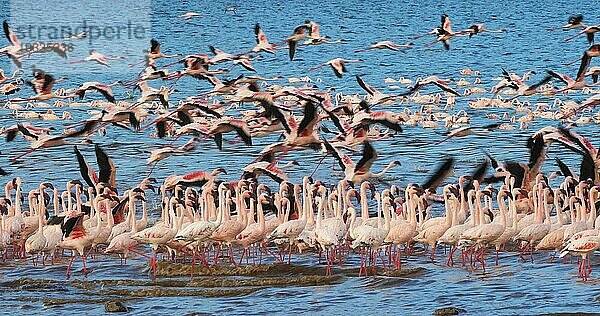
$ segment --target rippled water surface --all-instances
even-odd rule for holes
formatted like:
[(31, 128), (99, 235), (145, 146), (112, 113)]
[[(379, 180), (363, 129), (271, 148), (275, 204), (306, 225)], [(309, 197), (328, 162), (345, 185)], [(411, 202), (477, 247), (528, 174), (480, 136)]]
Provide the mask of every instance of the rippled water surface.
[[(542, 79), (547, 68), (574, 75), (578, 65), (563, 65), (578, 58), (587, 46), (583, 37), (568, 43), (563, 41), (571, 32), (548, 32), (546, 28), (565, 24), (568, 15), (582, 13), (589, 24), (600, 21), (596, 2), (592, 1), (438, 1), (258, 1), (150, 1), (143, 12), (130, 12), (133, 21), (137, 17), (148, 21), (150, 36), (161, 41), (163, 52), (187, 54), (205, 52), (213, 45), (232, 53), (246, 51), (254, 46), (253, 24), (259, 22), (272, 43), (282, 40), (307, 18), (320, 24), (322, 34), (347, 40), (347, 44), (300, 47), (296, 55), (298, 59), (290, 63), (284, 50), (253, 63), (261, 76), (299, 77), (309, 75), (321, 89), (332, 87), (343, 93), (363, 93), (355, 82), (354, 74), (362, 75), (367, 82), (385, 92), (396, 93), (405, 89), (388, 87), (383, 78), (415, 78), (435, 74), (442, 78), (461, 78), (459, 71), (466, 67), (481, 71), (481, 80), (487, 89), (494, 85), (503, 67), (513, 72), (537, 71), (532, 80)], [(501, 254), (500, 266), (489, 265), (487, 273), (443, 266), (444, 257), (433, 264), (419, 254), (405, 262), (406, 275), (358, 278), (356, 273), (341, 271), (317, 284), (283, 283), (276, 286), (232, 286), (225, 281), (220, 294), (211, 287), (186, 285), (190, 277), (177, 278), (177, 286), (155, 285), (148, 279), (147, 262), (144, 258), (131, 259), (124, 267), (115, 258), (99, 257), (90, 260), (91, 273), (83, 279), (80, 262), (76, 262), (73, 281), (65, 281), (65, 261), (53, 266), (33, 267), (30, 262), (20, 261), (0, 264), (0, 308), (12, 308), (24, 314), (29, 309), (42, 307), (51, 313), (66, 313), (76, 309), (91, 314), (104, 313), (102, 299), (121, 297), (137, 313), (149, 315), (199, 313), (222, 314), (312, 313), (319, 314), (363, 314), (403, 312), (410, 314), (429, 314), (439, 307), (454, 306), (466, 309), (471, 314), (533, 314), (559, 312), (598, 312), (600, 307), (594, 299), (600, 295), (596, 277), (585, 283), (577, 281), (576, 264), (549, 264), (547, 253), (536, 254), (535, 263), (521, 263), (514, 253)], [(399, 160), (403, 164), (384, 177), (390, 184), (422, 183), (441, 158), (449, 154), (457, 158), (455, 176), (467, 173), (489, 152), (499, 158), (526, 161), (525, 139), (537, 128), (559, 123), (536, 118), (528, 130), (498, 131), (482, 136), (472, 136), (434, 145), (444, 128), (434, 129), (407, 126), (404, 132), (374, 145), (380, 155), (373, 167), (377, 171), (390, 161)], [(13, 164), (7, 158), (23, 152), (28, 145), (20, 138), (13, 142), (0, 144), (0, 166), (14, 176), (23, 176), (26, 191), (44, 180), (62, 184), (80, 177), (71, 146), (40, 150)], [(189, 155), (168, 158), (156, 166), (153, 176), (162, 179), (169, 175), (224, 166), (229, 172), (225, 179), (237, 179), (241, 167), (256, 158), (262, 147), (274, 141), (276, 137), (255, 139), (251, 148), (226, 143), (222, 152), (209, 140)], [(124, 188), (137, 184), (149, 171), (145, 165), (146, 151), (170, 143), (172, 139), (159, 140), (149, 137), (149, 130), (139, 133), (109, 127), (107, 136), (92, 139), (108, 150), (118, 168), (117, 185)], [(100, 50), (107, 55), (126, 55), (126, 61), (111, 61), (111, 71), (97, 65), (70, 65), (54, 56), (45, 60), (33, 56), (24, 67), (34, 64), (68, 79), (55, 87), (72, 87), (84, 81), (111, 82), (118, 79), (133, 79), (140, 68), (129, 68), (128, 63), (137, 62), (127, 47), (107, 41)], [(454, 30), (463, 29), (477, 22), (485, 22), (489, 29), (507, 29), (509, 33), (481, 35), (453, 40), (451, 51), (444, 51), (440, 45), (423, 48), (424, 40), (416, 41), (416, 46), (403, 52), (373, 51), (357, 54), (352, 51), (382, 40), (391, 40), (401, 43), (413, 41), (410, 37), (429, 31), (438, 24), (442, 12), (451, 15)], [(265, 278), (322, 275), (315, 255), (302, 255), (292, 259), (296, 270), (277, 269)], [(301, 164), (288, 172), (295, 181), (314, 170), (322, 154), (304, 151), (289, 154), (286, 159), (295, 159)], [(360, 58), (365, 62), (349, 65), (349, 74), (338, 80), (328, 67), (308, 73), (308, 69), (335, 57)], [(458, 97), (454, 112), (466, 108), (473, 125), (490, 124), (484, 114), (509, 112), (513, 116), (512, 109), (470, 110), (465, 102), (478, 96)], [(211, 87), (205, 82), (184, 78), (176, 85), (179, 92), (172, 96), (173, 102), (193, 94), (209, 91)], [(316, 172), (316, 179), (339, 179), (342, 175), (330, 157)], [(4, 20), (27, 13), (27, 6), (11, 6), (11, 1), (1, 0), (0, 18)], [(180, 292), (136, 298), (134, 291), (175, 287)], [(575, 167), (580, 159), (553, 145), (548, 157), (560, 157)], [(576, 130), (597, 145), (597, 124), (580, 125)], [(0, 109), (0, 125), (7, 126), (17, 122), (8, 109)], [(89, 108), (65, 108), (78, 119), (87, 118)], [(199, 12), (204, 16), (185, 21), (177, 16), (190, 11)], [(104, 280), (135, 280), (144, 284), (113, 284)], [(64, 129), (63, 122), (38, 122), (32, 123)], [(561, 99), (579, 101), (588, 96), (575, 93)], [(543, 170), (549, 173), (557, 169), (549, 158)], [(359, 265), (354, 255), (343, 268), (354, 268)], [(93, 148), (83, 147), (83, 154), (93, 161)], [(552, 103), (553, 99), (534, 97), (529, 102)], [(6, 58), (0, 58), (0, 68), (12, 69)], [(119, 99), (126, 99), (127, 91), (115, 87)], [(85, 58), (85, 52), (75, 50), (70, 58)], [(49, 299), (83, 299), (79, 302), (53, 302)], [(82, 2), (81, 6), (92, 9), (99, 4)], [(388, 109), (399, 111), (408, 105), (394, 105)], [(224, 10), (236, 5), (237, 15)], [(32, 5), (29, 15), (36, 16), (38, 10)], [(241, 276), (237, 278), (209, 277), (235, 280), (253, 277)], [(237, 77), (237, 69), (227, 76)], [(132, 291), (125, 295), (115, 290)]]

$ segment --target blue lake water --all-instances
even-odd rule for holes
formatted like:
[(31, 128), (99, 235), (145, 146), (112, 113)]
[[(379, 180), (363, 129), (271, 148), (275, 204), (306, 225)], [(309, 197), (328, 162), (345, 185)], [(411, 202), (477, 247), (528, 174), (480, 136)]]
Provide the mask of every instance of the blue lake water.
[[(128, 4), (122, 8), (105, 3), (86, 1), (73, 3), (70, 11), (62, 11), (47, 4), (50, 16), (44, 17), (45, 6), (36, 2), (0, 0), (0, 20), (7, 20), (14, 26), (43, 25), (44, 19), (52, 20), (53, 25), (71, 25), (73, 20), (114, 21), (115, 26), (139, 25), (145, 32), (139, 38), (130, 40), (131, 45), (104, 37), (91, 44), (77, 43), (67, 61), (54, 55), (35, 56), (23, 62), (27, 76), (33, 64), (59, 77), (68, 77), (55, 88), (72, 88), (85, 81), (132, 80), (142, 68), (128, 66), (138, 61), (150, 38), (156, 38), (165, 53), (207, 53), (209, 44), (231, 53), (246, 52), (255, 45), (253, 27), (258, 21), (272, 44), (281, 41), (291, 34), (294, 27), (309, 19), (321, 24), (321, 35), (347, 40), (345, 44), (300, 47), (291, 63), (285, 50), (252, 62), (260, 76), (285, 78), (309, 76), (320, 89), (332, 87), (345, 94), (363, 93), (353, 76), (358, 74), (370, 84), (386, 93), (399, 93), (407, 87), (389, 88), (384, 78), (414, 78), (435, 75), (446, 79), (475, 78), (460, 75), (459, 71), (467, 67), (481, 72), (482, 86), (488, 90), (497, 83), (493, 78), (501, 77), (501, 67), (520, 74), (533, 69), (532, 82), (543, 78), (547, 68), (575, 76), (578, 65), (564, 66), (567, 62), (577, 59), (588, 46), (584, 36), (570, 42), (563, 41), (575, 31), (546, 31), (548, 27), (564, 25), (569, 15), (583, 14), (588, 24), (600, 23), (596, 2), (590, 1), (496, 1), (492, 3), (477, 1), (330, 1), (145, 1)], [(409, 278), (347, 278), (339, 284), (313, 287), (270, 287), (239, 297), (174, 297), (143, 299), (126, 303), (141, 314), (183, 314), (191, 312), (204, 312), (217, 314), (310, 312), (316, 314), (363, 314), (405, 312), (409, 314), (429, 314), (438, 307), (451, 305), (463, 308), (472, 314), (534, 314), (556, 312), (597, 312), (599, 307), (594, 298), (600, 295), (595, 277), (588, 283), (577, 282), (576, 265), (547, 264), (548, 253), (537, 254), (535, 263), (520, 263), (513, 253), (501, 256), (501, 267), (490, 266), (487, 274), (433, 264), (423, 257), (411, 258), (406, 266), (424, 268), (424, 272)], [(485, 135), (456, 139), (435, 146), (445, 128), (429, 129), (406, 126), (405, 132), (374, 144), (380, 156), (372, 168), (377, 171), (394, 159), (403, 163), (384, 178), (393, 184), (422, 183), (427, 177), (425, 170), (432, 170), (446, 154), (457, 158), (455, 176), (468, 173), (483, 159), (486, 151), (501, 159), (527, 161), (526, 138), (539, 128), (561, 123), (537, 118), (524, 130), (498, 131)], [(43, 180), (62, 185), (68, 180), (80, 178), (75, 157), (70, 146), (40, 150), (13, 164), (7, 158), (24, 152), (28, 145), (21, 137), (10, 143), (0, 143), (0, 166), (14, 176), (22, 176), (27, 191)], [(257, 157), (261, 149), (274, 141), (278, 135), (255, 140), (252, 147), (225, 144), (223, 151), (218, 151), (212, 141), (207, 141), (189, 155), (171, 157), (159, 163), (152, 174), (161, 180), (170, 175), (225, 166), (229, 173), (224, 179), (238, 179), (241, 168)], [(107, 150), (118, 167), (117, 184), (124, 188), (134, 185), (144, 178), (149, 169), (145, 165), (146, 151), (171, 143), (172, 139), (149, 138), (150, 130), (138, 133), (110, 127), (106, 136), (92, 138)], [(411, 37), (430, 31), (437, 25), (443, 12), (451, 17), (453, 30), (462, 30), (475, 23), (484, 23), (488, 29), (507, 29), (508, 33), (485, 33), (469, 38), (454, 39), (448, 52), (439, 44), (423, 47), (431, 38), (415, 40)], [(113, 259), (100, 258), (89, 263), (97, 268), (88, 279), (145, 279), (144, 260), (135, 259), (123, 268)], [(23, 262), (0, 267), (2, 281), (25, 277), (64, 280), (64, 265), (39, 269)], [(512, 109), (471, 110), (467, 105), (468, 100), (492, 95), (486, 94), (458, 97), (453, 113), (465, 108), (474, 126), (498, 122), (484, 116), (491, 113), (516, 115)], [(295, 159), (301, 164), (289, 171), (290, 178), (296, 181), (314, 170), (321, 153), (303, 151), (289, 154), (286, 159)], [(87, 57), (87, 48), (94, 48), (107, 55), (125, 56), (125, 61), (113, 60), (110, 69), (96, 64), (67, 64), (71, 60)], [(360, 58), (365, 62), (348, 64), (349, 73), (339, 80), (328, 67), (308, 72), (310, 68), (337, 57)], [(173, 103), (188, 96), (209, 91), (210, 84), (183, 77), (177, 84), (179, 92), (170, 96)], [(352, 52), (384, 39), (402, 43), (415, 42), (415, 46), (402, 52), (379, 50), (357, 53)], [(549, 150), (549, 158), (542, 170), (548, 173), (557, 170), (552, 158), (559, 157), (576, 167), (580, 158), (555, 145)], [(333, 159), (328, 158), (315, 174), (319, 179), (339, 179), (342, 175)], [(83, 308), (90, 314), (103, 313), (102, 305), (72, 304), (46, 308), (52, 314)], [(580, 125), (576, 130), (597, 145), (597, 124)], [(21, 291), (11, 293), (3, 290), (2, 297), (11, 298), (26, 296), (61, 296), (65, 294)], [(31, 303), (2, 299), (0, 307), (23, 308), (42, 306), (39, 302)], [(0, 126), (8, 126), (18, 122), (8, 109), (0, 109)], [(89, 108), (66, 108), (56, 109), (69, 111), (78, 119), (87, 118)], [(590, 96), (573, 93), (559, 99), (578, 102)], [(36, 125), (53, 126), (62, 131), (64, 122), (33, 121)], [(386, 106), (389, 110), (420, 109), (416, 104)], [(0, 57), (0, 68), (11, 71), (14, 67), (6, 57)], [(552, 103), (553, 99), (538, 96), (528, 99), (532, 103)], [(192, 11), (203, 15), (186, 21), (177, 16)], [(117, 99), (125, 99), (129, 91), (115, 87)], [(93, 149), (82, 147), (83, 154), (93, 161)], [(237, 66), (226, 78), (234, 78), (242, 72)], [(17, 97), (26, 97), (33, 93), (24, 87)], [(304, 258), (299, 261), (307, 265), (314, 264), (314, 258)], [(80, 295), (68, 286), (66, 295)], [(224, 9), (235, 5), (237, 14)], [(421, 92), (438, 92), (429, 86)], [(159, 66), (171, 62), (159, 59)], [(182, 144), (188, 139), (180, 139), (175, 144)], [(288, 84), (286, 79), (276, 84)], [(3, 37), (0, 46), (7, 44)]]

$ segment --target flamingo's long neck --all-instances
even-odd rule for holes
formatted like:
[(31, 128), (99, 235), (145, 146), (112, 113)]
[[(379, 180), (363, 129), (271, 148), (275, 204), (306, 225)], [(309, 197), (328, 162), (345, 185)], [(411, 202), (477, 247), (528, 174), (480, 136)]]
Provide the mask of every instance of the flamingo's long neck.
[(5, 197), (9, 200), (10, 204), (14, 204), (13, 203), (10, 192), (11, 191), (10, 188), (10, 182), (6, 184), (5, 189)]
[(245, 200), (243, 196), (240, 196), (240, 206), (238, 214), (238, 220), (244, 227), (244, 229), (247, 225), (247, 211), (246, 204)]
[(364, 220), (368, 218), (369, 218), (368, 207), (366, 190), (366, 186), (361, 186), (361, 193), (360, 191), (361, 199), (361, 218)]
[[(96, 224), (99, 230), (102, 224), (101, 219), (101, 212), (98, 212), (95, 214), (96, 218)], [(100, 209), (99, 204), (98, 206), (98, 201), (95, 201), (97, 202), (93, 205), (96, 206), (91, 208), (95, 209)], [(105, 202), (105, 207), (107, 210), (110, 208), (107, 208), (107, 204)], [(107, 211), (106, 216), (108, 216), (108, 213), (109, 211)]]
[(105, 200), (106, 202), (107, 217), (108, 229), (112, 229), (112, 228), (114, 225), (114, 220), (113, 213), (110, 207), (110, 200), (108, 199)]
[(478, 190), (477, 191), (475, 194), (475, 206), (476, 210), (475, 210), (478, 214), (478, 220), (479, 222), (475, 224), (477, 225), (481, 225), (484, 224), (484, 215), (483, 208), (481, 204), (481, 192), (482, 191)]
[(446, 214), (450, 208), (451, 214), (451, 221), (450, 225), (453, 226), (454, 226), (458, 225), (459, 221), (458, 216), (458, 212), (459, 210), (454, 207), (452, 201), (449, 200), (446, 196), (446, 194), (444, 194), (444, 199), (447, 200), (446, 210)]
[(504, 227), (506, 227), (506, 205), (505, 203), (506, 199), (506, 195), (498, 195), (498, 207), (500, 211), (500, 224)]
[(322, 220), (324, 208), (324, 203), (325, 205), (323, 198), (320, 197), (318, 201), (318, 207), (316, 223), (316, 228), (321, 228), (322, 226)]
[(371, 175), (376, 178), (382, 177), (383, 175), (396, 165), (394, 162), (390, 162), (381, 172)]
[(40, 188), (40, 196), (38, 197), (40, 206), (38, 214), (38, 233), (43, 233), (43, 220), (45, 213), (45, 207), (44, 194), (44, 190)]
[(15, 194), (14, 206), (14, 210), (15, 216), (21, 216), (21, 204), (20, 200), (21, 190), (21, 186), (18, 182), (17, 184)]
[[(82, 212), (82, 206), (81, 208), (82, 199), (81, 201), (80, 191), (78, 187), (76, 187), (75, 192), (76, 202), (77, 212), (78, 214)], [(106, 208), (107, 212), (110, 211), (110, 203), (108, 203)]]
[(185, 207), (178, 205), (176, 210), (177, 214), (177, 220), (176, 225), (174, 228), (177, 232), (181, 231), (181, 230), (183, 223)]
[(58, 190), (54, 189), (53, 192), (53, 203), (54, 215), (57, 217), (60, 211), (59, 210), (58, 191)]
[(256, 206), (256, 204), (254, 200), (254, 198), (250, 198), (250, 208), (247, 220), (247, 226), (249, 226), (254, 223), (255, 223), (254, 218)]
[(469, 213), (471, 214), (471, 223), (474, 227), (475, 226), (479, 224), (479, 215), (478, 211), (474, 210), (474, 204), (472, 200), (475, 191), (474, 190), (470, 190), (467, 194), (467, 201)]
[(261, 198), (259, 196), (259, 202), (257, 206), (257, 212), (259, 227), (259, 232), (264, 232), (265, 228), (265, 219), (262, 204)]
[[(385, 203), (387, 207), (383, 207), (382, 212), (383, 210), (384, 223), (384, 227), (383, 227), (386, 232), (389, 232), (390, 228), (390, 207), (389, 203)], [(389, 199), (388, 197), (387, 199)], [(387, 236), (387, 233), (386, 234)]]
[(375, 200), (376, 198), (377, 206), (377, 214), (378, 224), (381, 218), (381, 195), (378, 193), (376, 193)]
[[(133, 210), (130, 210), (132, 213), (130, 225), (131, 225), (131, 233), (132, 235), (137, 233), (138, 232), (137, 227), (136, 213), (136, 209), (134, 206)], [(143, 203), (142, 208), (145, 209), (145, 205)]]
[(345, 198), (346, 194), (345, 189), (343, 183), (339, 182), (341, 183), (338, 183), (338, 196), (337, 205), (340, 211), (339, 214), (341, 217), (341, 211), (346, 209), (347, 207), (346, 200)]
[(70, 186), (68, 186), (67, 189), (67, 211), (71, 211), (72, 209), (72, 198)]
[[(223, 196), (223, 202), (219, 207), (217, 217), (215, 224), (217, 226), (219, 226), (223, 220), (223, 215), (225, 211), (224, 208), (225, 208), (225, 204), (228, 204), (227, 194), (231, 194), (229, 193), (224, 193)], [(230, 191), (225, 191), (228, 192)]]
[(409, 216), (410, 218), (410, 222), (411, 226), (416, 227), (417, 219), (416, 214), (416, 210), (414, 206), (413, 205), (414, 203), (412, 198), (406, 200), (408, 201), (406, 202)]
[(596, 204), (595, 206), (596, 199), (595, 195), (597, 193), (595, 189), (590, 189), (590, 195), (589, 199), (590, 207), (590, 214), (588, 220), (588, 228), (593, 229), (597, 215)]

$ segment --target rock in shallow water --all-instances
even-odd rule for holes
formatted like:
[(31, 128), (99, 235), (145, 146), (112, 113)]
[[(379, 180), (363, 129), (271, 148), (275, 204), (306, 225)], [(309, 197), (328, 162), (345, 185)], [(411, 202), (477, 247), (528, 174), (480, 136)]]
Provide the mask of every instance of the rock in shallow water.
[(439, 316), (452, 315), (457, 315), (462, 313), (466, 313), (466, 310), (460, 308), (450, 307), (445, 307), (447, 308), (442, 308), (438, 309), (433, 312), (433, 315)]
[(129, 310), (128, 309), (122, 302), (116, 301), (109, 301), (105, 303), (105, 312), (126, 312)]

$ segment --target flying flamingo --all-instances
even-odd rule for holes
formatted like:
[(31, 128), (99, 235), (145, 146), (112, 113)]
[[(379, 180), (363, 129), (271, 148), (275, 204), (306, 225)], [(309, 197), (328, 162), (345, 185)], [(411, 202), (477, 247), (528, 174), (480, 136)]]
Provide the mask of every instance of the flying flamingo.
[(450, 50), (450, 39), (457, 36), (464, 36), (463, 32), (453, 32), (451, 28), (451, 22), (449, 17), (445, 13), (441, 17), (441, 26), (433, 30), (432, 33), (438, 36), (436, 40), (431, 42), (424, 45), (426, 47), (434, 44), (438, 42), (442, 42), (446, 50)]
[(359, 86), (371, 96), (370, 103), (374, 105), (384, 103), (391, 100), (395, 99), (395, 96), (391, 96), (383, 93), (377, 90), (371, 86), (366, 83), (360, 76), (356, 75), (356, 79)]
[(71, 61), (70, 64), (80, 63), (87, 62), (95, 62), (101, 65), (108, 67), (110, 67), (109, 63), (107, 62), (110, 60), (122, 60), (125, 58), (121, 56), (112, 57), (114, 56), (106, 56), (97, 51), (92, 49), (89, 53), (91, 54), (83, 59)]
[(289, 56), (291, 62), (294, 58), (296, 50), (297, 43), (302, 40), (307, 39), (309, 38), (310, 26), (306, 24), (304, 24), (295, 28), (293, 34), (284, 41), (288, 43), (289, 49)]
[(3, 22), (3, 27), (4, 33), (10, 43), (10, 45), (0, 49), (0, 54), (4, 54), (10, 57), (14, 64), (20, 69), (22, 65), (20, 58), (24, 55), (20, 52), (23, 46), (15, 33), (9, 26), (7, 20), (3, 21)]
[(468, 36), (471, 37), (475, 35), (480, 34), (485, 32), (490, 33), (502, 33), (507, 31), (503, 29), (497, 30), (492, 30), (486, 29), (483, 23), (479, 23), (481, 24), (475, 24), (471, 26), (465, 30), (459, 33), (468, 33)]
[(108, 102), (115, 103), (116, 100), (112, 91), (112, 87), (123, 83), (121, 81), (117, 81), (111, 84), (104, 84), (97, 82), (86, 82), (81, 85), (74, 93), (76, 95), (82, 100), (85, 96), (86, 92), (91, 91), (95, 91), (99, 92), (106, 98)]
[(581, 76), (585, 74), (590, 64), (593, 57), (597, 57), (600, 56), (600, 44), (595, 44), (590, 47), (590, 48), (586, 50), (581, 58), (581, 63), (576, 78), (580, 78)]
[(57, 81), (53, 76), (49, 74), (45, 74), (43, 77), (43, 82), (40, 87), (33, 85), (34, 90), (37, 94), (29, 98), (23, 99), (14, 99), (9, 102), (16, 102), (39, 101), (45, 101), (56, 98), (65, 99), (70, 99), (76, 97), (73, 95), (61, 95), (57, 94), (57, 92), (52, 90), (54, 85)]
[(362, 49), (355, 50), (354, 52), (361, 52), (370, 50), (381, 49), (386, 49), (394, 51), (398, 51), (402, 48), (409, 48), (415, 45), (414, 44), (414, 43), (403, 44), (399, 44), (391, 41), (382, 41), (375, 43), (366, 48)]
[(184, 20), (188, 20), (194, 18), (192, 17), (197, 17), (202, 16), (201, 14), (194, 12), (188, 12), (179, 16), (180, 17), (184, 19)]
[(452, 94), (456, 96), (460, 96), (460, 94), (450, 87), (447, 82), (441, 79), (436, 76), (429, 76), (429, 77), (419, 80), (406, 92), (399, 95), (403, 96), (411, 94), (429, 84), (433, 84), (435, 85), (444, 91)]
[(560, 27), (551, 28), (547, 28), (547, 30), (556, 30), (560, 29), (564, 30), (571, 29), (583, 28), (587, 27), (582, 22), (584, 18), (583, 15), (577, 15), (573, 16), (570, 16), (568, 19), (567, 24)]
[(325, 63), (315, 67), (308, 69), (311, 70), (315, 70), (328, 65), (332, 68), (335, 74), (338, 78), (342, 78), (343, 74), (347, 72), (346, 66), (345, 65), (346, 63), (355, 62), (361, 62), (364, 60), (358, 59), (355, 60), (351, 59), (336, 58), (331, 60), (330, 60)]
[(575, 35), (565, 39), (565, 41), (569, 41), (581, 35), (586, 34), (587, 40), (590, 45), (594, 42), (594, 37), (595, 33), (600, 31), (600, 25), (593, 25), (595, 26), (590, 26), (586, 27), (581, 31)]
[(213, 126), (209, 130), (209, 135), (213, 136), (219, 150), (222, 150), (223, 146), (222, 145), (223, 141), (222, 134), (230, 132), (235, 131), (237, 134), (247, 146), (252, 146), (252, 141), (250, 131), (247, 124), (244, 120), (235, 119), (231, 118), (222, 118), (213, 123)]
[(266, 37), (266, 36), (260, 27), (261, 26), (257, 23), (256, 22), (254, 29), (256, 37), (256, 40), (257, 44), (251, 51), (256, 53), (261, 52), (265, 52), (273, 54), (275, 53), (275, 45), (269, 43)]
[(328, 153), (332, 155), (338, 162), (344, 171), (345, 179), (354, 183), (358, 183), (371, 178), (380, 178), (393, 167), (401, 165), (400, 161), (391, 161), (380, 173), (372, 173), (370, 169), (373, 163), (377, 159), (377, 154), (375, 150), (372, 146), (369, 141), (365, 141), (362, 154), (362, 158), (356, 164), (345, 154), (338, 149), (333, 147), (327, 140), (324, 140), (325, 147)]

